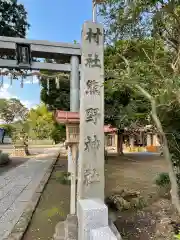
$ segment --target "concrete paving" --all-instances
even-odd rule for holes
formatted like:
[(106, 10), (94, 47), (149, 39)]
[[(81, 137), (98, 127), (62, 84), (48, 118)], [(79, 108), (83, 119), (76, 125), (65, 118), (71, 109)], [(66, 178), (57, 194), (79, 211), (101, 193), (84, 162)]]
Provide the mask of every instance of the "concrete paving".
[(51, 165), (53, 164), (53, 158), (49, 157), (53, 154), (54, 150), (52, 148), (49, 153), (47, 149), (47, 151), (40, 159), (36, 158), (30, 159), (16, 168), (12, 169), (0, 176), (0, 240), (7, 239), (7, 237), (11, 232), (15, 224), (17, 223), (23, 212), (26, 208), (38, 186), (41, 181)]

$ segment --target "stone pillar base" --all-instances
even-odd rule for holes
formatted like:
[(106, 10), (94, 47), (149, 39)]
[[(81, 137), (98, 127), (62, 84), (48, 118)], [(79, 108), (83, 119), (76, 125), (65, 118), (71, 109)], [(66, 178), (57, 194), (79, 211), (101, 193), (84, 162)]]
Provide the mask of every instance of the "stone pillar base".
[(29, 155), (28, 148), (23, 146), (15, 146), (13, 152), (11, 154), (12, 157), (25, 157)]
[(108, 226), (106, 227), (105, 227), (94, 229), (91, 230), (91, 235), (90, 240), (117, 240), (116, 236), (114, 234), (111, 230), (109, 226)]
[(101, 200), (97, 199), (85, 199), (83, 200), (79, 200), (78, 205), (77, 211), (78, 215), (78, 240), (102, 240), (100, 239), (107, 240), (120, 240), (122, 239), (115, 226), (108, 217), (108, 209), (107, 207)]
[(78, 220), (78, 240), (89, 240), (90, 238), (90, 232), (92, 229), (104, 227), (108, 225), (108, 209), (107, 207), (101, 200), (97, 199), (80, 199), (78, 202), (77, 208)]
[(65, 240), (65, 220), (64, 222), (60, 222), (56, 225), (55, 229), (55, 233), (53, 237), (54, 240)]
[(60, 222), (56, 225), (55, 229), (55, 233), (53, 237), (54, 240), (78, 240), (78, 228), (77, 217), (78, 216), (69, 214), (64, 222)]
[[(60, 222), (56, 225), (55, 229), (55, 233), (53, 237), (54, 240), (82, 240), (80, 239), (87, 240), (122, 240), (121, 236), (113, 223), (109, 218), (108, 220), (107, 208), (105, 204), (101, 203), (99, 199), (97, 203), (92, 200), (80, 200), (82, 205), (81, 206), (79, 210), (80, 217), (84, 217), (84, 222), (82, 222), (83, 220), (82, 218), (79, 224), (78, 223), (77, 217), (78, 216), (69, 214), (64, 222)], [(85, 206), (85, 213), (81, 212)], [(104, 216), (105, 217), (106, 215), (106, 219), (101, 218)], [(100, 208), (100, 204), (102, 204), (102, 208)], [(89, 207), (93, 208), (89, 210)], [(91, 206), (89, 206), (90, 202)], [(78, 237), (78, 233), (79, 231), (79, 235)]]

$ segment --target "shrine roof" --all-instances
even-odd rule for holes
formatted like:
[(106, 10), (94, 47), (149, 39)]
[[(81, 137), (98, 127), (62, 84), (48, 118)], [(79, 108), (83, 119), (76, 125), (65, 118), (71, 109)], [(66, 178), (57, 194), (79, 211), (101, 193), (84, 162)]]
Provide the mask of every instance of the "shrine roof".
[[(79, 112), (74, 112), (66, 111), (56, 110), (54, 115), (57, 122), (66, 124), (69, 123), (79, 123), (80, 119)], [(110, 125), (104, 125), (104, 132), (107, 133), (113, 133), (117, 131), (117, 128), (115, 128)]]
[(110, 125), (104, 125), (104, 132), (107, 133), (112, 133), (117, 132), (118, 129), (113, 127)]
[(74, 112), (66, 111), (56, 110), (54, 116), (55, 114), (55, 118), (57, 122), (62, 123), (79, 123), (80, 119), (79, 114), (79, 112)]

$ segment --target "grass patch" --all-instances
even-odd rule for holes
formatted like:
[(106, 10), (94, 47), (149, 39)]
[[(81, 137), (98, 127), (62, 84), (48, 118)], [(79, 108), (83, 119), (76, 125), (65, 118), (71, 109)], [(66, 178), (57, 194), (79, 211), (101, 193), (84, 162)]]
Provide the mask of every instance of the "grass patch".
[(71, 174), (67, 172), (63, 172), (57, 171), (59, 172), (56, 172), (55, 178), (56, 176), (56, 181), (64, 185), (70, 185), (71, 183), (70, 176)]

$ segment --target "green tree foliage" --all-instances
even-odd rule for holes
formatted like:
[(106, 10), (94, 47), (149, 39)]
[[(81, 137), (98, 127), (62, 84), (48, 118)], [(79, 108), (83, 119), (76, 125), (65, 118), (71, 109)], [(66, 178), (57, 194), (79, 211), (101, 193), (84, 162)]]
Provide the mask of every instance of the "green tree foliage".
[[(117, 48), (117, 43), (110, 48), (116, 48), (117, 55), (114, 53), (115, 64), (106, 69), (107, 73), (112, 77), (111, 82), (112, 86), (121, 86), (126, 84), (138, 93), (143, 95), (151, 104), (150, 110), (148, 115), (152, 114), (152, 118), (155, 124), (156, 129), (161, 137), (164, 148), (164, 154), (168, 164), (172, 191), (172, 201), (179, 213), (180, 213), (179, 200), (179, 191), (180, 187), (179, 183), (180, 175), (179, 176), (180, 168), (180, 130), (179, 126), (180, 116), (180, 104), (179, 91), (180, 85), (179, 70), (178, 66), (179, 62), (179, 57), (177, 53), (176, 58), (176, 65), (172, 64), (174, 62), (175, 54), (167, 48), (165, 49), (163, 41), (150, 40), (136, 41), (132, 41), (135, 57), (131, 56), (125, 51), (122, 48), (122, 41), (119, 47), (119, 54)], [(128, 48), (130, 41), (127, 41), (125, 50)], [(134, 50), (136, 45), (137, 51)], [(122, 61), (117, 60), (122, 58)], [(136, 109), (135, 113), (138, 113)]]
[(5, 135), (10, 136), (8, 137), (12, 137), (13, 131), (15, 130), (15, 126), (14, 128), (13, 124), (2, 124), (1, 123), (0, 128), (4, 128), (5, 130)]
[(17, 0), (0, 0), (0, 36), (15, 37), (19, 37), (24, 38), (26, 35), (26, 31), (29, 27), (30, 26), (27, 21), (27, 13), (23, 5), (17, 2)]
[[(105, 74), (107, 77), (106, 83), (108, 90), (105, 102), (105, 106), (106, 118), (110, 117), (116, 126), (126, 127), (150, 124), (149, 119), (150, 112), (151, 110), (149, 102), (128, 83), (132, 84), (137, 82), (139, 83), (153, 94), (159, 96), (159, 105), (163, 101), (159, 93), (159, 88), (165, 85), (164, 84), (163, 80), (160, 80), (162, 71), (168, 78), (172, 74), (172, 70), (169, 65), (170, 61), (169, 53), (164, 51), (164, 46), (162, 41), (153, 42), (155, 41), (152, 39), (145, 40), (121, 40), (112, 45), (107, 47), (105, 53)], [(128, 59), (131, 71), (130, 76), (126, 74), (126, 65), (124, 58)], [(149, 58), (155, 59), (155, 62), (150, 62)], [(155, 63), (157, 64), (157, 68), (153, 68)], [(108, 101), (109, 105), (107, 106)], [(109, 101), (109, 97), (111, 101)]]
[[(41, 78), (41, 85), (42, 87), (40, 96), (42, 101), (46, 106), (49, 111), (55, 111), (56, 109), (60, 110), (69, 111), (70, 109), (70, 83), (69, 76), (65, 75), (63, 75), (59, 76), (58, 80), (59, 84), (59, 89), (57, 86), (57, 81), (56, 83), (57, 77), (57, 72), (46, 71), (42, 71), (43, 74), (50, 76), (50, 78), (44, 77)], [(51, 138), (53, 139), (55, 143), (58, 143), (65, 140), (66, 136), (66, 132), (65, 125), (61, 124), (58, 124), (54, 119), (52, 130), (50, 134)], [(52, 62), (52, 60), (45, 60), (48, 62)]]
[[(180, 130), (179, 126), (180, 118), (180, 100), (179, 96), (180, 80), (179, 76), (180, 68), (180, 1), (172, 0), (157, 0), (145, 1), (139, 0), (135, 1), (131, 0), (124, 1), (120, 0), (107, 0), (101, 10), (101, 14), (109, 25), (107, 25), (107, 33), (109, 38), (115, 42), (119, 39), (130, 39), (131, 43), (133, 38), (138, 37), (130, 31), (130, 25), (138, 26), (142, 21), (149, 23), (145, 36), (152, 35), (149, 39), (154, 41), (154, 46), (151, 46), (150, 51), (143, 47), (140, 48), (136, 59), (141, 56), (141, 61), (136, 61), (133, 56), (129, 57), (125, 52), (119, 52), (119, 55), (115, 54), (116, 58), (121, 58), (123, 62), (114, 66), (110, 66), (108, 74), (111, 73), (112, 81), (121, 85), (125, 83), (139, 93), (146, 97), (151, 104), (152, 117), (156, 127), (160, 134), (162, 142), (164, 146), (164, 156), (169, 168), (169, 177), (171, 184), (171, 190), (172, 202), (180, 215), (180, 210), (179, 191), (180, 187), (179, 183), (180, 175)], [(124, 3), (124, 9), (119, 5), (120, 3)], [(126, 32), (120, 31), (122, 25)], [(116, 44), (112, 46), (116, 53)], [(147, 42), (147, 38), (143, 38), (143, 42)], [(142, 59), (142, 55), (147, 59)], [(135, 47), (139, 46), (136, 42)], [(125, 38), (121, 37), (122, 33)]]
[(107, 42), (111, 41), (109, 42), (120, 40), (125, 40), (133, 38), (142, 39), (144, 39), (144, 37), (150, 36), (151, 32), (151, 18), (150, 18), (148, 13), (147, 12), (145, 16), (143, 11), (139, 13), (139, 17), (137, 18), (133, 15), (135, 19), (136, 20), (132, 21), (131, 18), (127, 17), (126, 18), (127, 14), (125, 14), (129, 8), (127, 10), (127, 3), (130, 1), (124, 0), (108, 0), (104, 2), (106, 3), (100, 5), (99, 14), (103, 17), (104, 21), (105, 30), (105, 34)]
[[(114, 59), (110, 65), (109, 63), (110, 74), (115, 76), (114, 78), (118, 79), (121, 84), (127, 83), (133, 86), (133, 84), (137, 83), (153, 96), (156, 102), (158, 113), (160, 119), (167, 137), (171, 155), (174, 166), (179, 169), (180, 165), (179, 157), (180, 133), (179, 123), (180, 119), (179, 108), (180, 110), (179, 91), (179, 69), (180, 63), (179, 59), (180, 40), (179, 42), (180, 30), (180, 2), (178, 1), (130, 1), (126, 1), (126, 7), (123, 12), (123, 19), (122, 24), (128, 25), (129, 22), (137, 25), (142, 19), (142, 15), (144, 14), (146, 18), (150, 20), (150, 28), (153, 38), (134, 42), (132, 40), (128, 41), (130, 45), (126, 44), (126, 49), (123, 50), (121, 46), (123, 42), (121, 40), (121, 44), (115, 43), (113, 47), (114, 57), (110, 54), (110, 59)], [(109, 3), (113, 9), (115, 4), (120, 11), (117, 4), (123, 1), (118, 0), (116, 1), (110, 1), (103, 7), (107, 8)], [(130, 73), (124, 72), (127, 67), (127, 65), (123, 58), (124, 56), (128, 61)], [(118, 23), (118, 14), (114, 19), (115, 23)], [(114, 23), (115, 28), (114, 31), (120, 31)], [(123, 59), (118, 64), (117, 59)], [(111, 21), (109, 14), (107, 20)]]
[(57, 124), (54, 119), (53, 113), (48, 110), (46, 105), (42, 103), (35, 109), (31, 109), (28, 115), (27, 121), (26, 122), (28, 133), (30, 138), (35, 140), (38, 139), (43, 140), (41, 139), (46, 139), (51, 138), (57, 143), (61, 141), (64, 141), (65, 137), (65, 127), (66, 126)]
[(0, 118), (6, 122), (7, 124), (11, 123), (15, 120), (25, 120), (25, 119), (27, 115), (28, 109), (19, 101), (21, 100), (14, 98), (12, 98), (8, 100), (6, 99), (0, 99)]
[(57, 87), (55, 77), (53, 79), (53, 73), (50, 73), (48, 70), (48, 74), (51, 74), (51, 77), (48, 85), (48, 82), (47, 78), (43, 78), (42, 76), (41, 83), (42, 87), (41, 94), (41, 100), (48, 106), (49, 110), (53, 110), (57, 109), (62, 110), (67, 110), (67, 112), (70, 108), (70, 82), (68, 77), (64, 76), (60, 77), (59, 86), (59, 90)]
[(46, 139), (49, 137), (50, 137), (52, 129), (53, 129), (53, 118), (52, 113), (48, 111), (46, 106), (44, 104), (40, 104), (36, 109), (31, 109), (28, 115), (27, 122), (29, 126), (29, 137), (33, 139)]
[[(133, 122), (136, 120), (142, 121), (142, 124), (146, 124), (150, 114), (151, 108), (147, 99), (142, 96), (133, 85), (138, 84), (142, 87), (148, 91), (156, 100), (162, 119), (167, 119), (164, 116), (165, 112), (164, 111), (166, 107), (165, 101), (175, 98), (175, 94), (173, 98), (173, 93), (175, 85), (172, 86), (176, 78), (176, 88), (178, 88), (178, 84), (177, 77), (173, 78), (173, 70), (170, 64), (172, 60), (172, 56), (169, 52), (164, 50), (164, 45), (162, 41), (155, 41), (152, 39), (143, 40), (119, 41), (113, 45), (109, 47), (109, 62), (104, 62), (106, 63), (105, 70), (107, 75), (109, 75), (111, 89), (126, 86), (131, 88), (131, 92), (129, 104), (122, 109), (129, 118)], [(128, 62), (128, 66), (129, 70), (127, 72), (127, 65), (126, 61)]]
[(177, 52), (179, 51), (180, 43), (179, 34), (180, 36), (180, 2), (176, 0), (135, 0), (107, 0), (100, 8), (100, 15), (103, 17), (106, 31), (107, 38), (111, 40), (116, 41), (120, 39), (130, 39), (134, 38), (139, 39), (143, 39), (150, 36), (158, 38), (160, 37), (169, 47)]
[[(62, 77), (60, 80), (60, 88), (58, 89), (56, 85), (55, 76), (54, 78), (52, 77), (49, 81), (49, 87), (48, 84), (47, 78), (41, 79), (42, 90), (41, 91), (41, 100), (45, 103), (49, 110), (53, 110), (57, 109), (60, 110), (69, 111), (70, 109), (70, 82), (68, 77)], [(109, 83), (108, 78), (106, 79), (105, 90), (105, 123), (114, 125), (115, 123), (115, 118), (117, 118), (120, 110), (123, 106), (127, 105), (130, 99), (130, 92), (129, 94), (130, 89), (125, 87), (124, 88), (120, 88), (112, 89), (111, 85)], [(55, 127), (57, 127), (56, 131), (54, 128), (55, 133), (59, 131), (58, 123)], [(60, 130), (65, 128), (60, 126)]]
[(64, 142), (66, 138), (66, 126), (62, 124), (54, 123), (54, 126), (51, 133), (51, 137), (54, 141), (56, 144), (60, 142)]

